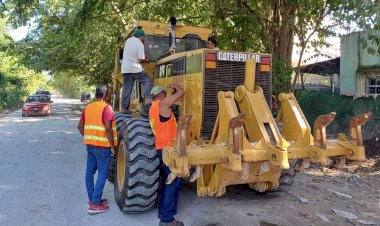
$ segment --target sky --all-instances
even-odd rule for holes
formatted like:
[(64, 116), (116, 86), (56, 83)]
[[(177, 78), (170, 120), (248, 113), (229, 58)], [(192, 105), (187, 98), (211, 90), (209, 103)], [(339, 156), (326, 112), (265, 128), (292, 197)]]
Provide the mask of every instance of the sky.
[[(328, 60), (332, 58), (341, 57), (340, 56), (340, 38), (338, 37), (327, 37), (326, 42), (331, 45), (328, 47), (325, 46), (319, 51), (323, 54), (330, 56), (331, 58), (328, 58), (324, 56), (319, 55), (318, 57), (309, 59), (310, 57), (315, 55), (317, 54), (316, 52), (312, 50), (308, 53), (304, 53), (301, 65), (310, 64), (322, 61)], [(297, 47), (295, 45), (293, 49), (292, 62), (292, 66), (297, 66), (298, 61), (299, 57), (299, 53), (296, 52), (300, 50), (301, 49)], [(302, 62), (305, 60), (307, 60), (306, 62)]]
[(22, 27), (18, 27), (20, 28), (10, 30), (9, 32), (13, 39), (13, 40), (18, 41), (26, 37), (28, 30), (28, 26), (24, 26)]

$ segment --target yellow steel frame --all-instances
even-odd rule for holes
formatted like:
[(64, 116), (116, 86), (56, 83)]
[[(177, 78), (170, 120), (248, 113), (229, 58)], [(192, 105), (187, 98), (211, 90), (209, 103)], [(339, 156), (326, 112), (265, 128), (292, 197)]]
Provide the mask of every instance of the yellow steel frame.
[[(365, 160), (365, 152), (363, 144), (355, 141), (358, 140), (362, 140), (361, 127), (365, 122), (369, 120), (371, 113), (367, 113), (362, 115), (356, 116), (351, 120), (350, 126), (351, 136), (349, 140), (346, 139), (344, 134), (339, 134), (338, 139), (330, 140), (326, 140), (326, 128), (335, 117), (335, 113), (332, 113), (318, 117), (314, 125), (314, 137), (311, 133), (310, 127), (295, 97), (292, 93), (280, 93), (279, 98), (281, 103), (281, 107), (276, 120), (279, 124), (282, 120), (282, 135), (286, 140), (291, 142), (291, 145), (288, 147), (289, 159), (310, 159), (311, 162), (319, 163), (323, 165), (329, 165), (331, 161), (330, 159), (337, 157), (360, 161)], [(353, 125), (355, 121), (359, 122)]]
[[(234, 184), (248, 184), (254, 189), (262, 192), (279, 186), (279, 179), (283, 169), (289, 168), (286, 148), (289, 144), (282, 138), (269, 112), (270, 112), (261, 89), (253, 90), (250, 84), (253, 83), (255, 75), (254, 60), (248, 60), (246, 64), (246, 81), (243, 87), (238, 88), (239, 98), (237, 98), (242, 113), (240, 115), (234, 100), (235, 95), (231, 92), (218, 92), (219, 111), (210, 142), (206, 144), (179, 145), (186, 142), (186, 135), (180, 130), (186, 130), (188, 126), (183, 126), (183, 120), (179, 120), (177, 142), (174, 146), (164, 149), (163, 158), (166, 165), (170, 168), (173, 175), (180, 177), (190, 177), (190, 170), (192, 167), (196, 169), (191, 179), (193, 180), (197, 179), (197, 193), (201, 196), (219, 196), (225, 193), (226, 186)], [(247, 138), (243, 123), (246, 128), (252, 128), (259, 129), (252, 140)], [(255, 106), (267, 106), (259, 111), (254, 109), (252, 102), (255, 102)], [(271, 138), (268, 133), (271, 135), (276, 134), (277, 138), (277, 142), (273, 143)], [(273, 131), (268, 132), (268, 124)]]
[[(331, 157), (347, 158), (354, 160), (365, 160), (364, 147), (362, 146), (361, 127), (372, 115), (369, 113), (354, 117), (350, 123), (351, 138), (347, 141), (342, 133), (337, 140), (326, 140), (326, 128), (334, 117), (335, 113), (321, 116), (316, 120), (314, 132), (317, 138), (312, 137), (310, 127), (293, 94), (281, 94), (279, 98), (282, 104), (277, 120), (283, 122), (282, 135), (279, 130), (264, 97), (262, 89), (255, 85), (255, 62), (247, 59), (244, 85), (238, 86), (235, 91), (235, 95), (231, 92), (218, 92), (219, 111), (210, 141), (206, 144), (199, 142), (192, 142), (188, 145), (186, 131), (190, 124), (190, 114), (178, 122), (178, 137), (175, 145), (164, 149), (163, 154), (164, 163), (172, 170), (171, 178), (180, 177), (190, 177), (191, 181), (197, 180), (197, 195), (202, 196), (222, 196), (226, 191), (226, 186), (234, 184), (247, 184), (255, 190), (262, 192), (279, 186), (279, 179), (283, 169), (289, 169), (288, 159), (304, 159), (304, 167), (310, 161), (325, 165), (329, 164)], [(235, 98), (239, 105), (240, 115), (235, 102)], [(196, 170), (191, 175), (191, 168)]]

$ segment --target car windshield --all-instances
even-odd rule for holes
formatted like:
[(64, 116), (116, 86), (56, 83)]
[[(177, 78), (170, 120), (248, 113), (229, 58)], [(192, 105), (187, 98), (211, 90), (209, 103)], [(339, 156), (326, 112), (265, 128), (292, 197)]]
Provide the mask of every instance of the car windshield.
[(29, 96), (26, 101), (27, 103), (38, 102), (47, 103), (49, 102), (49, 98), (46, 96)]
[(36, 94), (39, 94), (50, 95), (50, 92), (49, 91), (39, 90), (41, 91), (37, 91)]

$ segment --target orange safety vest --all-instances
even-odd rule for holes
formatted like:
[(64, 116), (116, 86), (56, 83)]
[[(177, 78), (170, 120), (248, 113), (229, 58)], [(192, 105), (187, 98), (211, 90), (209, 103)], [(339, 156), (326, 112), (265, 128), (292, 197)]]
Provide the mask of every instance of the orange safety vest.
[[(102, 120), (103, 112), (107, 104), (103, 102), (96, 101), (86, 106), (84, 114), (85, 118), (84, 129), (84, 139), (83, 143), (85, 144), (97, 146), (102, 147), (109, 147), (111, 146), (107, 138), (106, 133), (105, 126)], [(112, 125), (114, 145), (117, 146), (117, 133), (115, 120), (113, 120)]]
[(165, 122), (161, 122), (160, 120), (159, 111), (159, 104), (160, 100), (156, 100), (158, 101), (153, 101), (149, 111), (150, 125), (152, 130), (155, 137), (155, 145), (156, 149), (161, 149), (172, 146), (173, 142), (176, 138), (177, 131), (176, 127), (176, 122), (174, 114), (172, 113), (170, 118), (169, 120)]

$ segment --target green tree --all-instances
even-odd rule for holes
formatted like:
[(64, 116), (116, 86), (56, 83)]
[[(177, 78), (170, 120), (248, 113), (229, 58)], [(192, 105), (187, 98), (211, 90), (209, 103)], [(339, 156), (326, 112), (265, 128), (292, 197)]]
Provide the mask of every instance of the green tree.
[[(267, 1), (245, 0), (210, 0), (204, 1), (196, 0), (190, 1), (170, 0), (144, 0), (140, 1), (124, 0), (47, 1), (5, 0), (0, 7), (0, 11), (10, 16), (10, 23), (16, 26), (32, 21), (33, 30), (26, 39), (18, 43), (14, 47), (13, 52), (21, 56), (21, 60), (28, 66), (37, 70), (50, 70), (52, 74), (64, 72), (70, 70), (70, 74), (81, 77), (90, 84), (96, 84), (110, 82), (113, 65), (115, 46), (123, 44), (126, 31), (129, 25), (133, 25), (136, 19), (146, 19), (167, 22), (170, 16), (176, 16), (180, 22), (191, 25), (212, 27), (218, 36), (218, 41), (223, 49), (242, 51), (267, 52), (272, 54), (274, 61), (273, 66), (277, 67), (281, 63), (283, 68), (289, 68), (292, 61), (293, 45), (297, 44), (302, 49), (298, 65), (302, 62), (303, 52), (311, 48), (317, 49), (326, 44), (325, 38), (336, 33), (338, 27), (351, 28), (354, 21), (356, 29), (379, 28), (379, 0), (369, 0), (358, 1), (346, 0), (271, 0)], [(275, 72), (273, 76), (275, 87), (279, 80), (288, 82), (289, 74)], [(378, 37), (372, 34), (371, 41), (380, 42)]]
[(95, 90), (95, 88), (91, 86), (88, 86), (86, 82), (81, 77), (75, 76), (68, 71), (68, 72), (63, 73), (59, 73), (53, 74), (51, 82), (51, 86), (52, 86), (61, 94), (65, 97), (70, 98), (76, 98), (76, 99), (80, 98), (81, 92), (83, 92), (87, 91), (91, 92)]
[(6, 28), (6, 19), (0, 19), (0, 101), (0, 111), (7, 109), (12, 110), (17, 108), (20, 102), (28, 95), (34, 93), (38, 89), (47, 89), (47, 78), (40, 73), (36, 73), (33, 71), (20, 64), (18, 56), (13, 55), (9, 55), (7, 51), (6, 52), (6, 47), (13, 44), (13, 40), (9, 35)]

